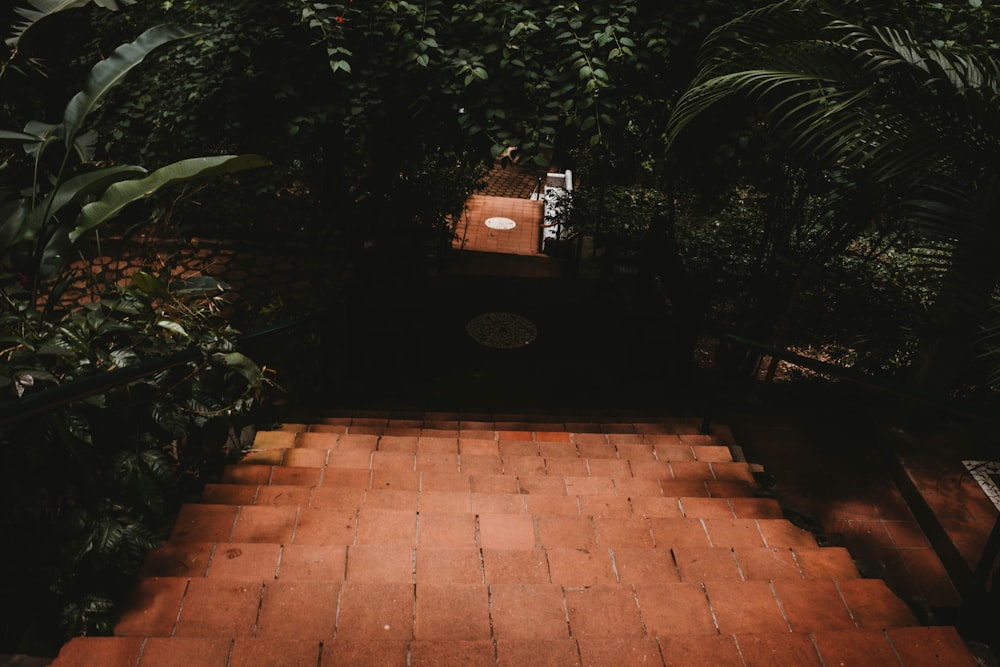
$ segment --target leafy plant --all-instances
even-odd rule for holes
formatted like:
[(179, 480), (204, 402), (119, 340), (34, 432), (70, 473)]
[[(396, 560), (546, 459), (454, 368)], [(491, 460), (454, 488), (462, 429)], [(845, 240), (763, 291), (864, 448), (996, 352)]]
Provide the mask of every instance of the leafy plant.
[[(49, 124), (33, 121), (28, 123), (22, 132), (0, 131), (0, 140), (18, 142), (33, 160), (33, 179), (26, 196), (9, 198), (3, 205), (4, 218), (0, 222), (0, 256), (8, 267), (23, 276), (31, 285), (33, 303), (38, 298), (41, 281), (56, 277), (66, 265), (71, 247), (86, 232), (97, 227), (115, 216), (130, 203), (148, 197), (164, 186), (202, 176), (262, 166), (267, 162), (256, 156), (213, 156), (179, 161), (148, 174), (142, 167), (127, 165), (96, 167), (92, 162), (97, 133), (81, 131), (86, 117), (123, 78), (152, 51), (168, 43), (194, 36), (198, 31), (175, 26), (161, 26), (148, 30), (134, 42), (122, 45), (92, 69), (85, 88), (72, 98), (66, 108), (61, 123)], [(54, 163), (55, 173), (47, 177), (43, 173), (49, 148), (62, 147), (63, 153)], [(72, 228), (65, 220), (74, 206), (80, 211)], [(81, 162), (75, 171), (69, 162), (75, 155)]]
[[(114, 12), (119, 9), (119, 2), (123, 5), (135, 4), (136, 0), (25, 0), (31, 7), (15, 7), (14, 12), (21, 18), (20, 22), (11, 25), (11, 33), (5, 38), (5, 44), (10, 50), (10, 54), (0, 66), (0, 79), (4, 76), (8, 69), (25, 73), (30, 69), (43, 72), (44, 68), (38, 60), (30, 57), (23, 58), (19, 48), (22, 37), (41, 21), (70, 9), (76, 9), (90, 5), (94, 5)], [(26, 61), (27, 68), (21, 65), (21, 60)]]
[[(137, 570), (144, 551), (156, 546), (182, 494), (242, 448), (238, 435), (267, 380), (261, 368), (235, 348), (237, 334), (219, 315), (227, 286), (207, 276), (173, 280), (170, 272), (136, 271), (127, 285), (108, 284), (83, 261), (73, 262), (74, 252), (83, 256), (85, 239), (100, 243), (99, 228), (131, 205), (174, 183), (266, 165), (258, 155), (228, 155), (183, 159), (150, 172), (138, 166), (96, 162), (96, 131), (83, 129), (87, 118), (146, 56), (163, 46), (201, 34), (198, 30), (166, 25), (152, 28), (93, 67), (84, 88), (70, 100), (59, 123), (29, 122), (21, 132), (0, 131), (0, 140), (16, 144), (29, 163), (27, 170), (8, 172), (27, 175), (27, 182), (4, 190), (0, 213), (0, 384), (8, 389), (0, 404), (0, 449), (14, 474), (0, 496), (0, 546), (6, 563), (25, 576), (8, 579), (1, 594), (10, 606), (26, 612), (0, 630), (0, 648), (26, 652), (52, 651), (69, 634), (110, 632), (117, 603)], [(55, 388), (81, 387), (69, 404), (55, 403), (26, 419), (18, 410)], [(112, 372), (143, 368), (143, 363), (153, 366), (133, 380), (89, 392), (85, 385)], [(65, 289), (79, 280), (89, 285), (92, 301), (68, 303)], [(18, 163), (18, 155), (10, 153), (7, 166)]]
[[(6, 583), (7, 600), (20, 600), (35, 613), (25, 615), (33, 630), (61, 628), (67, 634), (110, 632), (115, 616), (115, 605), (128, 586), (146, 550), (156, 546), (185, 490), (195, 489), (205, 475), (242, 450), (236, 436), (266, 381), (261, 370), (233, 347), (234, 334), (215, 316), (221, 286), (211, 279), (197, 278), (171, 284), (139, 271), (128, 285), (59, 318), (42, 318), (40, 313), (5, 314), (0, 322), (4, 363), (0, 379), (8, 387), (30, 378), (31, 390), (0, 403), (5, 414), (0, 430), (0, 448), (15, 476), (3, 490), (2, 549), (6, 561), (26, 575)], [(23, 420), (17, 420), (17, 402), (37, 396), (39, 389), (97, 378), (114, 369), (127, 369), (187, 352), (188, 361), (166, 365), (150, 375)], [(7, 625), (2, 636), (4, 646), (23, 638), (10, 634), (25, 627)]]
[[(817, 3), (793, 0), (757, 9), (715, 30), (703, 46), (697, 78), (677, 103), (667, 132), (671, 142), (706, 114), (732, 100), (746, 101), (769, 132), (765, 150), (822, 177), (837, 179), (831, 192), (842, 202), (861, 202), (860, 213), (870, 204), (884, 218), (924, 240), (933, 251), (926, 267), (943, 275), (930, 326), (921, 334), (921, 352), (913, 366), (912, 380), (927, 389), (950, 391), (963, 382), (978, 381), (970, 364), (977, 337), (984, 327), (1000, 278), (994, 258), (1000, 246), (996, 223), (999, 143), (996, 120), (1000, 107), (1000, 63), (982, 50), (919, 40), (908, 32), (891, 27), (859, 25), (842, 20)], [(825, 228), (844, 241), (860, 236), (870, 215), (832, 216)]]

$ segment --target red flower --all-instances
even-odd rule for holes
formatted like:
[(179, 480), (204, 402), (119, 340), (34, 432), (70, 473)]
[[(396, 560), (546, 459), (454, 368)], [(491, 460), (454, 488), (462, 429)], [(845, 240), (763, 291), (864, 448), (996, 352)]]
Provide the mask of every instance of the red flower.
[(343, 23), (344, 21), (344, 17), (342, 16), (337, 16), (336, 19), (338, 23)]

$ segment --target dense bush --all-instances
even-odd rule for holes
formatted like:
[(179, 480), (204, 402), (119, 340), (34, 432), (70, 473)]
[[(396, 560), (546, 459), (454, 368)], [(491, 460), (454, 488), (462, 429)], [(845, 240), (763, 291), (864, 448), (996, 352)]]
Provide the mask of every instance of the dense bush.
[[(263, 386), (264, 377), (256, 365), (233, 348), (236, 335), (213, 312), (221, 287), (205, 277), (169, 284), (145, 273), (137, 273), (128, 287), (104, 286), (101, 298), (48, 318), (25, 307), (27, 294), (5, 276), (1, 291), (9, 309), (0, 319), (5, 395), (0, 403), (6, 423), (0, 425), (0, 450), (11, 473), (0, 496), (0, 551), (8, 568), (21, 576), (5, 578), (3, 596), (8, 607), (22, 611), (18, 618), (3, 625), (0, 650), (37, 652), (53, 648), (65, 635), (109, 633), (115, 617), (115, 604), (130, 585), (146, 550), (157, 546), (180, 499), (242, 449), (238, 436)], [(41, 398), (52, 388), (80, 387), (117, 369), (124, 372), (166, 359), (175, 362), (149, 375), (20, 420), (18, 403)]]
[[(11, 473), (0, 492), (0, 551), (11, 575), (1, 585), (6, 608), (19, 614), (0, 626), (0, 652), (49, 652), (68, 635), (108, 633), (114, 621), (116, 603), (132, 581), (145, 551), (156, 546), (184, 492), (242, 450), (239, 434), (266, 381), (262, 369), (235, 348), (239, 335), (219, 316), (226, 286), (204, 276), (172, 281), (170, 267), (135, 272), (127, 284), (114, 284), (90, 267), (89, 253), (101, 254), (99, 228), (130, 204), (176, 182), (267, 164), (255, 156), (213, 156), (180, 160), (148, 173), (143, 167), (95, 161), (98, 131), (84, 128), (87, 118), (149, 53), (199, 31), (160, 25), (115, 50), (93, 68), (83, 89), (70, 100), (57, 124), (28, 120), (20, 131), (0, 130), (0, 138), (12, 147), (2, 154), (8, 168), (0, 195), (0, 416), (0, 450)], [(78, 302), (67, 298), (69, 287), (86, 296)]]

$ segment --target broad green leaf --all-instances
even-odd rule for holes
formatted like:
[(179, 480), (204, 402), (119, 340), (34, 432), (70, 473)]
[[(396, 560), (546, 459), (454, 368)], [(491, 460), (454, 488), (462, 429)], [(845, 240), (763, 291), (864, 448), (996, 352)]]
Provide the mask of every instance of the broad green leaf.
[(223, 173), (230, 173), (270, 165), (269, 161), (260, 156), (253, 155), (223, 156), (192, 158), (179, 161), (158, 169), (144, 178), (117, 182), (110, 186), (99, 200), (83, 207), (78, 218), (76, 228), (70, 233), (70, 240), (75, 242), (85, 232), (114, 217), (129, 204), (150, 196), (163, 187), (176, 183)]
[(161, 320), (156, 323), (160, 327), (184, 337), (189, 337), (188, 333), (180, 323), (169, 320)]
[(40, 139), (39, 137), (34, 135), (20, 132), (15, 132), (3, 130), (0, 130), (0, 140), (9, 141), (15, 141), (29, 143), (37, 143)]
[(24, 144), (23, 148), (26, 153), (33, 156), (38, 159), (40, 152), (43, 153), (46, 147), (59, 141), (61, 129), (60, 125), (44, 123), (40, 121), (29, 121), (24, 128), (24, 133), (35, 137), (35, 140)]
[(49, 193), (44, 200), (38, 203), (28, 216), (15, 241), (33, 240), (48, 221), (66, 206), (91, 195), (103, 193), (111, 184), (138, 174), (146, 173), (146, 169), (136, 166), (124, 165), (117, 167), (112, 167), (85, 173), (67, 180), (54, 191)]
[(166, 482), (174, 478), (174, 471), (170, 459), (161, 451), (150, 449), (141, 451), (140, 456), (142, 460), (158, 480)]
[(94, 129), (80, 134), (74, 139), (73, 148), (76, 152), (81, 162), (85, 163), (93, 160), (98, 139), (98, 134)]
[(259, 385), (261, 380), (261, 371), (258, 365), (241, 353), (237, 352), (231, 352), (229, 353), (217, 353), (213, 355), (213, 359), (220, 361), (240, 374), (245, 378), (250, 386), (255, 387)]
[(50, 279), (56, 277), (69, 261), (71, 256), (69, 252), (73, 244), (68, 239), (68, 228), (64, 226), (59, 226), (54, 231), (44, 247), (41, 257), (38, 262), (38, 268), (39, 276), (44, 279)]
[(183, 280), (179, 286), (174, 289), (174, 293), (178, 295), (189, 294), (197, 294), (209, 292), (221, 292), (230, 289), (229, 285), (210, 276), (192, 276)]
[(20, 39), (26, 31), (39, 21), (58, 12), (63, 10), (86, 6), (90, 0), (27, 0), (35, 9), (17, 8), (13, 10), (25, 20), (15, 25), (12, 35), (5, 40), (8, 47), (12, 50), (16, 49)]
[(19, 234), (29, 213), (28, 199), (19, 199), (3, 204), (0, 208), (0, 254), (8, 248)]
[(143, 61), (146, 56), (156, 49), (171, 42), (204, 34), (203, 30), (171, 25), (161, 25), (147, 30), (135, 41), (121, 45), (105, 59), (92, 68), (83, 89), (72, 98), (65, 109), (63, 121), (63, 138), (66, 143), (67, 149), (71, 147), (87, 115), (98, 105), (111, 89), (118, 85), (131, 70)]
[(168, 296), (168, 291), (164, 283), (151, 274), (145, 271), (137, 271), (132, 275), (131, 284), (138, 289), (149, 296), (160, 297)]

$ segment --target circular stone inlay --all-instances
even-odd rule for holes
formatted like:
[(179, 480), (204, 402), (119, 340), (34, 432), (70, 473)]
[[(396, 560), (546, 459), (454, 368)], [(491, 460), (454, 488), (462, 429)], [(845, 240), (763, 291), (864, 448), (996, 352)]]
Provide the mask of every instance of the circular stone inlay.
[(502, 217), (492, 217), (485, 220), (485, 225), (491, 229), (500, 230), (509, 230), (516, 227), (516, 222), (510, 218)]
[(478, 343), (487, 347), (503, 349), (512, 349), (527, 346), (537, 337), (537, 329), (531, 321), (524, 317), (512, 313), (500, 312), (489, 312), (477, 316), (470, 320), (466, 326), (467, 333)]

